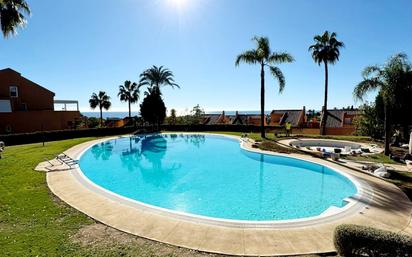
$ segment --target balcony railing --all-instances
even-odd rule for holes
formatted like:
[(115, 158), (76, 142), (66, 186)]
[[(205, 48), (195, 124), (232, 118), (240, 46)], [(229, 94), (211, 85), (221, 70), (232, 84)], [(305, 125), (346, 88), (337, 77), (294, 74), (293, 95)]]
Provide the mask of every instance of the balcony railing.
[(79, 111), (79, 102), (76, 100), (54, 100), (54, 105), (63, 105), (63, 108), (60, 110), (56, 110), (59, 111), (70, 111), (67, 108), (68, 105), (76, 105), (76, 110)]

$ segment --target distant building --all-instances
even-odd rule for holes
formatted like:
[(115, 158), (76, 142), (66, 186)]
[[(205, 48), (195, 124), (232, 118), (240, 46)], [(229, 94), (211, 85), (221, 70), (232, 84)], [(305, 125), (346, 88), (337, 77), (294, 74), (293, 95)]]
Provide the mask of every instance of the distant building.
[(269, 125), (272, 126), (283, 126), (288, 122), (292, 124), (292, 127), (303, 127), (305, 126), (306, 118), (306, 109), (304, 106), (302, 109), (292, 110), (273, 110), (270, 114), (270, 118)]
[(109, 117), (105, 119), (105, 123), (106, 127), (112, 128), (116, 128), (123, 127), (127, 125), (132, 125), (133, 123), (133, 118), (131, 119), (128, 118), (130, 117), (120, 118), (113, 117)]
[[(29, 80), (16, 71), (8, 68), (0, 71), (0, 134), (11, 133), (16, 133), (53, 130), (71, 129), (75, 127), (76, 123), (81, 117), (78, 107), (78, 102), (64, 100), (58, 101), (54, 101), (55, 94), (49, 90)], [(77, 107), (77, 111), (67, 111), (67, 104), (75, 104)], [(54, 104), (60, 104), (64, 106), (62, 111), (54, 111)]]
[[(357, 109), (334, 109), (332, 110), (328, 110), (328, 114), (326, 124), (326, 134), (331, 135), (352, 135), (356, 130), (354, 122), (355, 118), (360, 115), (360, 111)], [(324, 117), (322, 115), (321, 119)]]
[[(208, 114), (204, 115), (203, 122), (204, 125), (254, 125), (259, 126), (261, 123), (261, 117), (260, 115), (256, 115), (240, 114), (237, 112), (233, 115), (226, 115), (224, 110), (221, 114)], [(265, 115), (264, 121), (264, 125), (267, 126), (267, 115)]]
[[(265, 115), (264, 124), (265, 126), (284, 127), (287, 122), (291, 123), (293, 128), (298, 128), (297, 133), (308, 134), (319, 134), (319, 129), (320, 121), (315, 117), (308, 121), (306, 110), (304, 106), (302, 109), (280, 110), (273, 110), (269, 115)], [(326, 135), (353, 135), (356, 129), (354, 122), (355, 118), (360, 115), (360, 111), (352, 108), (346, 109), (338, 109), (328, 110), (329, 113), (326, 125)], [(261, 121), (260, 119), (260, 115), (252, 114), (253, 115), (235, 113), (235, 115), (226, 115), (224, 111), (220, 114), (205, 114), (203, 120), (203, 125), (250, 125), (259, 126)]]

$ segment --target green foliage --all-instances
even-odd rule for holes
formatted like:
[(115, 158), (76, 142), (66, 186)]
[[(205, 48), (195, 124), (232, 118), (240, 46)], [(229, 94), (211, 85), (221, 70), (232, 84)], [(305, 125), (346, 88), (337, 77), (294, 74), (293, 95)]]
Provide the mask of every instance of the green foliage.
[(285, 52), (272, 52), (270, 46), (269, 39), (266, 37), (259, 37), (255, 36), (252, 40), (257, 44), (255, 49), (248, 50), (237, 56), (235, 63), (237, 67), (241, 63), (253, 64), (257, 64), (261, 65), (261, 68), (264, 69), (264, 67), (269, 67), (270, 71), (274, 78), (278, 79), (279, 85), (279, 92), (282, 92), (285, 86), (285, 79), (283, 74), (280, 69), (276, 66), (273, 65), (277, 64), (286, 63), (290, 63), (294, 61), (294, 58), (289, 53)]
[(2, 0), (0, 3), (0, 23), (2, 32), (5, 39), (11, 35), (17, 34), (17, 28), (24, 26), (26, 23), (26, 19), (25, 15), (30, 15), (30, 8), (25, 0)]
[(320, 64), (325, 63), (329, 63), (333, 64), (339, 60), (340, 52), (340, 48), (344, 47), (344, 43), (337, 40), (336, 36), (338, 35), (334, 32), (330, 33), (329, 31), (325, 31), (322, 35), (316, 35), (314, 38), (315, 44), (309, 47), (309, 51), (311, 51), (313, 60), (320, 65)]
[(146, 96), (140, 106), (140, 112), (143, 119), (150, 124), (160, 126), (163, 122), (166, 116), (166, 109), (165, 105), (161, 96), (161, 93), (158, 87), (155, 86), (148, 89), (148, 92), (146, 92)]
[(141, 86), (156, 87), (160, 89), (161, 86), (168, 86), (175, 87), (179, 88), (179, 85), (175, 83), (173, 74), (169, 69), (162, 67), (164, 66), (156, 67), (158, 66), (154, 66), (144, 71), (140, 76), (140, 80), (139, 85)]
[(176, 111), (175, 109), (171, 109), (170, 115), (167, 119), (167, 123), (171, 125), (175, 125), (177, 124), (177, 120)]
[(384, 135), (384, 121), (381, 108), (382, 108), (378, 99), (382, 99), (381, 97), (377, 97), (376, 103), (372, 104), (365, 104), (360, 107), (361, 114), (356, 118), (354, 122), (356, 129), (356, 134), (363, 136), (369, 136), (376, 139), (381, 139)]
[(100, 122), (101, 121), (97, 118), (95, 117), (91, 117), (87, 119), (87, 127), (90, 128), (97, 128), (99, 126)]
[(33, 143), (40, 142), (44, 142), (68, 139), (73, 138), (91, 137), (104, 136), (109, 136), (123, 134), (132, 133), (137, 129), (133, 126), (126, 127), (112, 128), (91, 128), (87, 129), (65, 130), (46, 131), (40, 132), (42, 131), (35, 132), (14, 134), (0, 135), (0, 141), (4, 141), (8, 145), (15, 145)]
[(363, 72), (363, 81), (356, 86), (354, 92), (354, 96), (359, 99), (362, 100), (368, 92), (378, 89), (382, 97), (386, 107), (392, 108), (399, 104), (398, 99), (400, 99), (403, 92), (412, 87), (412, 67), (408, 60), (407, 55), (400, 53), (390, 58), (385, 65), (381, 66), (376, 65), (366, 67)]
[(190, 114), (187, 118), (187, 121), (186, 121), (189, 125), (196, 124), (201, 124), (203, 117), (205, 113), (203, 109), (198, 105), (197, 105), (195, 106), (194, 106)]
[(390, 58), (385, 64), (381, 66), (375, 65), (366, 67), (363, 72), (363, 79), (355, 88), (353, 93), (356, 98), (361, 100), (366, 96), (369, 91), (378, 90), (380, 95), (382, 96), (385, 116), (384, 120), (385, 136), (385, 154), (388, 155), (390, 151), (389, 146), (389, 142), (394, 119), (397, 116), (392, 114), (402, 109), (406, 112), (400, 115), (407, 115), (411, 110), (404, 110), (404, 106), (406, 106), (407, 99), (403, 99), (402, 95), (406, 92), (412, 91), (412, 67), (406, 55), (402, 53), (399, 53)]
[[(265, 93), (265, 67), (268, 68), (272, 76), (278, 81), (279, 87), (279, 93), (283, 92), (285, 85), (285, 78), (280, 68), (275, 65), (277, 64), (286, 63), (290, 63), (294, 61), (294, 58), (289, 53), (285, 52), (272, 52), (269, 41), (268, 37), (258, 37), (256, 36), (252, 38), (256, 45), (255, 49), (248, 50), (238, 55), (236, 59), (235, 64), (237, 67), (240, 63), (255, 64), (260, 66), (261, 74), (260, 72), (261, 86), (261, 97), (260, 101), (261, 111), (262, 117), (264, 113), (265, 99), (264, 95)], [(262, 121), (260, 125), (261, 132), (261, 136), (265, 138), (265, 129)]]
[(412, 252), (412, 238), (408, 236), (400, 234), (362, 226), (352, 225), (341, 225), (336, 228), (334, 238), (334, 244), (339, 255), (347, 257), (383, 256), (398, 257), (408, 257)]
[(324, 64), (325, 70), (325, 92), (324, 103), (322, 107), (322, 115), (320, 127), (320, 131), (321, 135), (325, 135), (326, 131), (326, 126), (328, 115), (327, 109), (328, 89), (328, 64), (332, 64), (336, 63), (339, 59), (340, 53), (340, 49), (344, 47), (344, 44), (336, 39), (336, 32), (330, 33), (326, 31), (321, 35), (317, 35), (313, 38), (315, 43), (309, 47), (309, 51), (311, 52), (313, 60), (319, 65)]
[(99, 94), (93, 93), (90, 99), (89, 100), (89, 104), (91, 108), (92, 109), (99, 108), (100, 112), (100, 126), (103, 126), (103, 118), (102, 111), (103, 109), (108, 110), (109, 110), (111, 106), (110, 97), (103, 91), (99, 91)]
[(98, 94), (94, 93), (92, 95), (90, 99), (89, 100), (90, 107), (93, 109), (98, 108), (101, 110), (103, 109), (107, 110), (111, 107), (110, 96), (107, 95), (106, 92), (100, 90)]
[(135, 103), (139, 100), (140, 92), (140, 86), (142, 85), (137, 85), (137, 83), (127, 80), (123, 83), (125, 84), (119, 86), (119, 91), (118, 96), (122, 102), (128, 102), (129, 118), (131, 118), (131, 104)]

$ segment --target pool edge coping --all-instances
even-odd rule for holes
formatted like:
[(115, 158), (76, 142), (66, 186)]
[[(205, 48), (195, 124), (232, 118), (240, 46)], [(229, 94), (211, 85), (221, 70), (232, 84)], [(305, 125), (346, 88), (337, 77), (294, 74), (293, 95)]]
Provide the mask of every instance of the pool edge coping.
[[(337, 169), (327, 164), (315, 161), (310, 159), (302, 158), (305, 155), (293, 156), (288, 154), (276, 153), (248, 147), (241, 137), (232, 135), (196, 132), (168, 132), (164, 133), (150, 133), (142, 135), (167, 134), (195, 134), (210, 135), (234, 139), (239, 141), (240, 148), (246, 151), (273, 156), (280, 156), (308, 162), (326, 167), (346, 178), (355, 185), (357, 192), (353, 197), (341, 199), (348, 202), (344, 207), (340, 208), (335, 206), (331, 206), (319, 215), (305, 218), (283, 220), (265, 221), (251, 221), (217, 218), (181, 212), (144, 203), (115, 193), (96, 184), (88, 178), (81, 170), (79, 164), (72, 170), (74, 176), (78, 182), (90, 190), (114, 201), (118, 201), (130, 207), (136, 208), (143, 211), (165, 216), (166, 217), (209, 225), (215, 225), (224, 227), (251, 228), (266, 228), (270, 229), (283, 228), (294, 228), (311, 226), (335, 221), (356, 213), (363, 209), (373, 199), (373, 188), (365, 181), (360, 181), (352, 175)], [(79, 160), (84, 153), (92, 147), (97, 144), (116, 139), (129, 137), (134, 135), (125, 135), (114, 137), (89, 141), (88, 145), (77, 152), (76, 156), (71, 156)], [(335, 211), (327, 213), (331, 207), (336, 207)], [(367, 198), (367, 191), (371, 192)]]

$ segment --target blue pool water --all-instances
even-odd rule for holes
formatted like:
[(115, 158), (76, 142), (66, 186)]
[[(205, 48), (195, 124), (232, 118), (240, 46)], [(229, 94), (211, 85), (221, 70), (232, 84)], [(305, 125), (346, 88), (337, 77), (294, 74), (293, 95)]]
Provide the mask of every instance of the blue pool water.
[(356, 194), (357, 190), (354, 184), (345, 177), (324, 166), (292, 158), (259, 154), (241, 149), (238, 140), (222, 136), (208, 135), (164, 134), (141, 137), (121, 138), (94, 145), (83, 154), (80, 160), (80, 167), (85, 176), (96, 184), (119, 195), (151, 205), (176, 211), (216, 218), (255, 221), (282, 220), (310, 217), (319, 215), (331, 206), (343, 207), (345, 203), (342, 199)]

